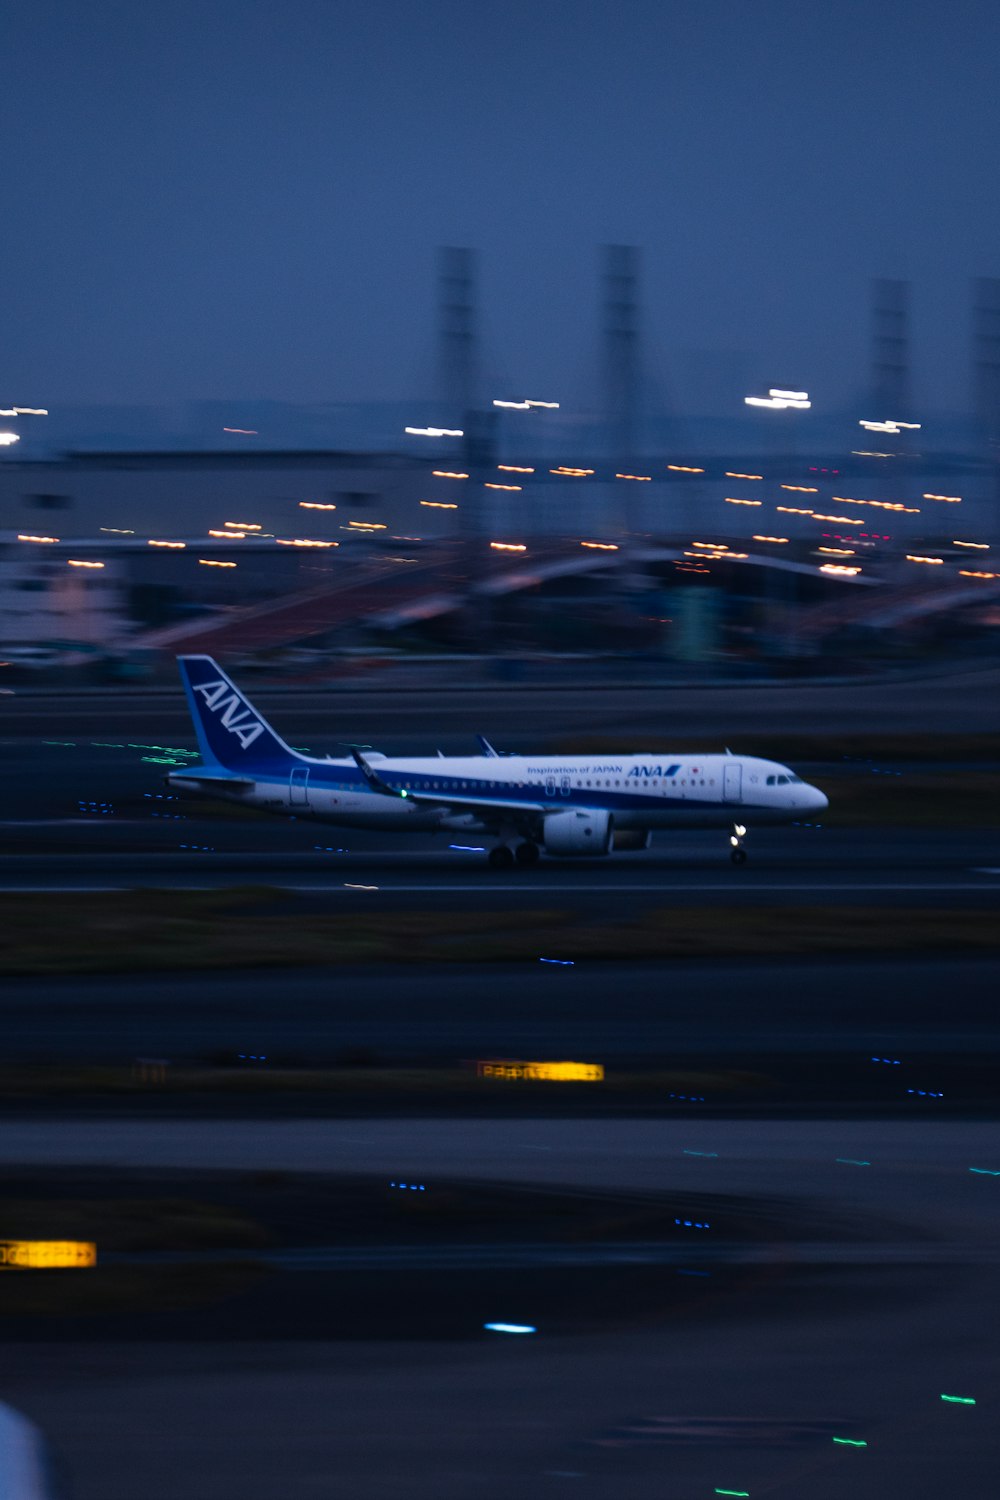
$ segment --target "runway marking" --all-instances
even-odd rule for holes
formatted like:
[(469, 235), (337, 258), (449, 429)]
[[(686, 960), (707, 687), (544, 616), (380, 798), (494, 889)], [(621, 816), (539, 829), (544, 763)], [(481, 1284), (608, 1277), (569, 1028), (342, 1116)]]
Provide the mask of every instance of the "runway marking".
[[(1000, 892), (1000, 885), (957, 881), (911, 884), (893, 882), (873, 883), (755, 883), (744, 881), (691, 884), (680, 873), (676, 882), (634, 884), (602, 883), (553, 884), (540, 882), (533, 888), (538, 894), (655, 894), (659, 892), (711, 894), (802, 893), (877, 893)], [(150, 877), (159, 882), (155, 889), (204, 891), (256, 883), (250, 881), (251, 871), (225, 871), (209, 884), (172, 879), (153, 871), (139, 873), (128, 883), (93, 885), (81, 879), (77, 884), (14, 885), (0, 882), (0, 892), (23, 894), (45, 892), (56, 894), (79, 892), (115, 892), (149, 887)], [(526, 883), (518, 885), (437, 883), (430, 879), (415, 884), (371, 886), (321, 883), (295, 884), (267, 880), (268, 888), (306, 894), (334, 894), (345, 889), (379, 890), (384, 894), (490, 894), (500, 896), (532, 894), (532, 886)]]

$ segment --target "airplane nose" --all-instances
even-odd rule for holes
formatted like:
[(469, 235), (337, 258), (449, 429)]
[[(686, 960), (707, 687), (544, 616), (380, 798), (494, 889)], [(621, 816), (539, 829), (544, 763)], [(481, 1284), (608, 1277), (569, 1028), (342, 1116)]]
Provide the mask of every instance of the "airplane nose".
[(816, 787), (810, 786), (809, 789), (810, 798), (809, 803), (810, 809), (817, 812), (825, 810), (829, 805), (829, 801), (826, 795)]

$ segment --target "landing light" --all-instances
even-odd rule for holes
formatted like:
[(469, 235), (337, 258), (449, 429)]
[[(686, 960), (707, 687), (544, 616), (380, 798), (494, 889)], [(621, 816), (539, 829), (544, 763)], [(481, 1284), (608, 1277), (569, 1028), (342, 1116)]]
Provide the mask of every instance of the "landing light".
[(735, 832), (740, 838), (746, 835), (747, 831), (746, 827), (742, 825), (735, 825)]

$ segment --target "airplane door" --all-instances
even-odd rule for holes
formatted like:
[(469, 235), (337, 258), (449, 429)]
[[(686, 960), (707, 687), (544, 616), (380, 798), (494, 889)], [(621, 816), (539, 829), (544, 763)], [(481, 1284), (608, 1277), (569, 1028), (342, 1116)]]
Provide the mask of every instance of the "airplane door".
[(723, 784), (723, 798), (724, 802), (737, 803), (742, 801), (742, 765), (739, 761), (733, 762), (728, 760), (724, 763)]
[(570, 779), (567, 775), (561, 778), (560, 787), (560, 791), (563, 797), (569, 797), (571, 788), (570, 783)]
[(308, 782), (309, 768), (295, 768), (291, 770), (289, 779), (290, 805), (304, 805), (308, 803)]
[(545, 795), (550, 798), (554, 798), (556, 794), (556, 785), (554, 775), (547, 774), (545, 784)]

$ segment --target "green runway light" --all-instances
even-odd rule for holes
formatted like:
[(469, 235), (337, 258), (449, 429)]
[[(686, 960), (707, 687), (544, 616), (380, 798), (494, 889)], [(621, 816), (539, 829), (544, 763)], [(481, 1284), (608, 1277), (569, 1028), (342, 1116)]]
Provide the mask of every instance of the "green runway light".
[(833, 1437), (832, 1441), (836, 1444), (858, 1447), (863, 1447), (868, 1445), (866, 1440), (852, 1440), (839, 1437)]
[(76, 742), (71, 742), (49, 741), (42, 741), (42, 743), (46, 745), (69, 747), (76, 747)]
[(714, 1492), (718, 1495), (745, 1497), (749, 1497), (749, 1492), (745, 1491), (736, 1491), (728, 1489), (724, 1489), (716, 1488)]
[(842, 1164), (850, 1164), (862, 1166), (871, 1166), (871, 1161), (842, 1158), (837, 1158), (836, 1161)]
[(698, 1157), (718, 1157), (718, 1152), (707, 1152), (684, 1149), (682, 1153)]
[(974, 1167), (970, 1167), (969, 1170), (972, 1173), (982, 1175), (988, 1175), (996, 1177), (1000, 1177), (1000, 1171), (988, 1169), (982, 1169)]
[(952, 1395), (942, 1394), (941, 1397), (942, 1401), (958, 1404), (976, 1405), (975, 1398), (966, 1398)]
[(92, 747), (111, 748), (125, 748), (124, 744), (118, 744), (110, 742), (90, 742)]

